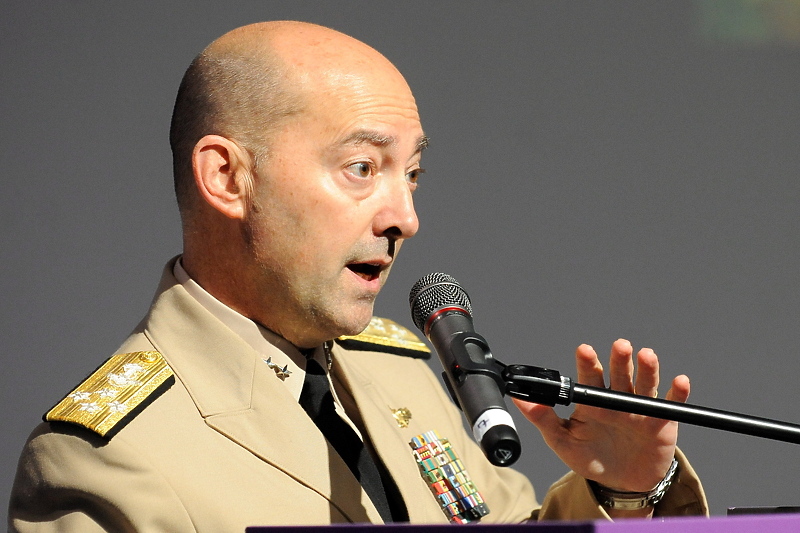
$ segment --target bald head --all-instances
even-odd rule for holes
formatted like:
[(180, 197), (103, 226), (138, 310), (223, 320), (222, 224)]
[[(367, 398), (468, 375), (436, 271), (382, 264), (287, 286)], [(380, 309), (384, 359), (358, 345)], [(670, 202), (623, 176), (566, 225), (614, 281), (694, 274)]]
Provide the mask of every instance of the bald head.
[(402, 241), (416, 234), (418, 223), (412, 200), (425, 141), (415, 101), (403, 77), (381, 54), (353, 38), (320, 26), (296, 22), (272, 22), (238, 28), (212, 43), (191, 65), (181, 85), (172, 126), (176, 182), (184, 227), (183, 266), (192, 278), (223, 303), (301, 347), (310, 347), (343, 334), (358, 334), (370, 321), (373, 305)]
[(170, 131), (176, 194), (183, 218), (193, 209), (195, 199), (192, 171), (192, 152), (198, 140), (207, 135), (220, 135), (238, 143), (255, 168), (269, 155), (269, 139), (287, 120), (303, 111), (316, 94), (335, 92), (336, 88), (347, 84), (350, 91), (359, 91), (359, 79), (350, 75), (365, 70), (406, 83), (394, 66), (379, 53), (362, 42), (334, 30), (309, 23), (290, 21), (276, 21), (253, 24), (232, 30), (213, 42), (195, 58), (183, 77), (175, 103)]

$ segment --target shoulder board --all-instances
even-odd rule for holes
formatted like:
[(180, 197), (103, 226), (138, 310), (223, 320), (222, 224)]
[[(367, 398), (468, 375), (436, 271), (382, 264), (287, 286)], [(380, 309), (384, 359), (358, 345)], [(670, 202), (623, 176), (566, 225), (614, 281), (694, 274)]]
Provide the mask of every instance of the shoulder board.
[(84, 427), (104, 437), (110, 438), (140, 412), (153, 400), (174, 383), (173, 372), (159, 352), (153, 351), (142, 351), (115, 355), (108, 360), (54, 407), (44, 415), (44, 420), (50, 422), (66, 422)]
[(391, 320), (372, 316), (370, 323), (364, 331), (354, 336), (343, 336), (338, 338), (337, 342), (346, 348), (356, 350), (368, 350), (385, 352), (417, 358), (427, 359), (431, 357), (430, 349), (411, 331)]

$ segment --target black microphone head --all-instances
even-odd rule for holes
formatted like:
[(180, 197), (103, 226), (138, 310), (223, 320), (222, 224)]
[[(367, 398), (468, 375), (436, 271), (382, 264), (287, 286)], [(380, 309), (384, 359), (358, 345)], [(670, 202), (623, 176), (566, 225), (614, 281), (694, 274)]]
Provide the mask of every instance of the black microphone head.
[(426, 325), (429, 320), (437, 311), (448, 308), (458, 308), (470, 317), (472, 316), (472, 308), (468, 294), (452, 276), (442, 273), (431, 273), (419, 279), (411, 289), (409, 296), (412, 318), (416, 326), (427, 336)]

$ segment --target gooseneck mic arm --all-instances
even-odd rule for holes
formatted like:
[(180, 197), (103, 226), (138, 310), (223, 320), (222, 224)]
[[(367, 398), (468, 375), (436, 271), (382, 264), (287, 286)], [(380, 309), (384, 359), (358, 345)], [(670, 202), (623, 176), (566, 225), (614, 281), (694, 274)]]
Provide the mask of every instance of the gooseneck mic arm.
[(554, 370), (524, 365), (505, 365), (493, 357), (485, 339), (473, 331), (471, 303), (467, 294), (454, 278), (446, 274), (434, 273), (421, 278), (413, 287), (409, 297), (414, 324), (432, 341), (444, 368), (444, 380), (451, 395), (469, 420), (476, 439), (491, 462), (499, 466), (509, 466), (519, 457), (521, 446), (510, 416), (505, 409), (502, 397), (507, 395), (527, 401), (551, 406), (575, 403), (782, 441), (800, 444), (800, 425), (660, 399), (578, 384)]
[(800, 425), (660, 399), (578, 384), (556, 371), (532, 366), (520, 365), (511, 365), (501, 368), (500, 373), (506, 385), (505, 394), (527, 401), (551, 406), (575, 403), (652, 417), (787, 442), (800, 444)]

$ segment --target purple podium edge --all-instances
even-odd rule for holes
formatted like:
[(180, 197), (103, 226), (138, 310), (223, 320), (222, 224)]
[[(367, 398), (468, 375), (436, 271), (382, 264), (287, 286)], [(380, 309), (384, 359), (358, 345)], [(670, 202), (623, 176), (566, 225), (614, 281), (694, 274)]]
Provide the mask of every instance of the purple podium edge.
[(341, 524), (326, 526), (254, 526), (246, 528), (246, 533), (307, 533), (316, 532), (321, 529), (334, 530), (346, 529), (355, 532), (404, 530), (409, 531), (441, 531), (455, 527), (465, 527), (469, 529), (500, 531), (532, 530), (538, 533), (646, 533), (761, 533), (765, 531), (772, 533), (793, 533), (800, 532), (800, 514), (787, 513), (785, 514), (761, 514), (706, 518), (698, 517), (681, 517), (647, 520), (636, 519), (620, 520), (616, 522), (596, 521), (554, 522), (539, 522), (527, 524), (478, 524), (462, 526), (444, 525), (420, 525), (398, 524), (383, 525), (365, 524)]

